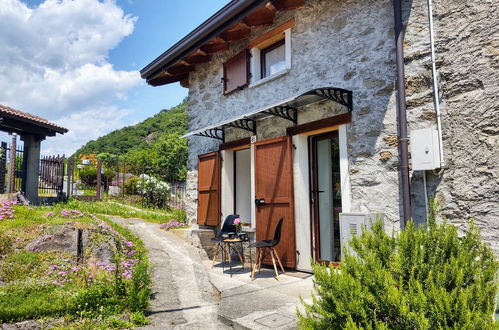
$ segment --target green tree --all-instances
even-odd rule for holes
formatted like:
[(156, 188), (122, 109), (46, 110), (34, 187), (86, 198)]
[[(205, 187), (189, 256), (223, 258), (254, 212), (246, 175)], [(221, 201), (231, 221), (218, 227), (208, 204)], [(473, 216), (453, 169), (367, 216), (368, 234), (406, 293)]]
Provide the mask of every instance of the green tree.
[(161, 138), (154, 146), (155, 149), (158, 155), (156, 166), (159, 176), (165, 180), (175, 179), (176, 180), (184, 180), (186, 177), (187, 169), (188, 147), (186, 138), (180, 138), (180, 134), (175, 133), (173, 134), (168, 134)]
[(305, 304), (305, 313), (299, 313), (299, 328), (304, 329), (489, 329), (495, 328), (493, 317), (497, 287), (496, 276), (498, 264), (492, 251), (480, 238), (479, 230), (471, 221), (465, 236), (460, 238), (456, 227), (446, 223), (437, 224), (433, 213), (427, 229), (422, 226), (416, 228), (412, 222), (408, 223), (406, 229), (399, 234), (390, 236), (385, 233), (380, 222), (375, 223), (371, 231), (363, 231), (361, 235), (352, 240), (350, 246), (355, 253), (347, 253), (339, 269), (314, 264), (314, 285), (315, 293), (312, 304)]

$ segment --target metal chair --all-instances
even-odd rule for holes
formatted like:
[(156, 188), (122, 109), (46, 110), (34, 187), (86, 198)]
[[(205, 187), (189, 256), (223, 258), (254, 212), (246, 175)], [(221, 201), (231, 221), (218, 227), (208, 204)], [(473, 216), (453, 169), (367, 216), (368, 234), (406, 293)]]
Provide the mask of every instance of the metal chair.
[[(217, 256), (222, 252), (222, 258), (224, 254), (223, 251), (226, 247), (223, 242), (226, 239), (236, 235), (237, 231), (233, 221), (239, 217), (238, 213), (232, 215), (228, 215), (226, 218), (220, 231), (216, 236), (211, 239), (211, 242), (216, 243), (214, 255), (212, 261), (212, 267), (214, 267), (215, 261)], [(230, 252), (229, 255), (230, 258)]]
[(266, 256), (270, 253), (272, 260), (276, 276), (275, 277), (278, 281), (278, 272), (275, 260), (276, 258), (283, 273), (285, 272), (280, 259), (275, 250), (274, 247), (278, 245), (280, 241), (281, 235), (282, 226), (284, 217), (279, 220), (274, 233), (274, 238), (271, 240), (262, 240), (252, 243), (249, 247), (253, 247), (257, 249), (256, 253), (255, 262), (253, 265), (252, 270), (251, 279), (254, 280), (254, 273), (258, 267), (259, 273), (261, 269), (261, 263), (265, 256)]

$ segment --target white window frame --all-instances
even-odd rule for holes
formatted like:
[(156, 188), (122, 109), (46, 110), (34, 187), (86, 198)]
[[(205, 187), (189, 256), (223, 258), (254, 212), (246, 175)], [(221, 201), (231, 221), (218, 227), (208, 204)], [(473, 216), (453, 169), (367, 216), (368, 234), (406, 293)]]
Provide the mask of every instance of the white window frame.
[(250, 63), (250, 68), (251, 78), (249, 87), (255, 87), (267, 82), (273, 80), (286, 74), (290, 71), (292, 62), (291, 55), (291, 29), (288, 29), (283, 32), (285, 43), (285, 56), (286, 66), (284, 69), (277, 72), (264, 78), (261, 77), (261, 50), (266, 47), (263, 47), (256, 46), (250, 49), (251, 56)]

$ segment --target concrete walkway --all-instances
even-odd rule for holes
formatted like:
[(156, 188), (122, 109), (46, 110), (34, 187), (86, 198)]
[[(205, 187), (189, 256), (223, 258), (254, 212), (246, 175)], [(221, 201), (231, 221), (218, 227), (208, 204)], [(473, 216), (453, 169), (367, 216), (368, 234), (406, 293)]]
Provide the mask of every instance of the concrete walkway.
[(209, 270), (209, 277), (210, 281), (220, 293), (221, 297), (219, 308), (219, 319), (238, 329), (296, 329), (297, 315), (297, 307), (302, 311), (300, 297), (309, 303), (313, 286), (313, 275), (306, 273), (289, 271), (285, 274), (279, 273), (278, 281), (274, 277), (274, 268), (262, 268), (261, 273), (256, 272), (254, 282), (250, 277), (251, 273), (249, 263), (244, 270), (238, 264), (231, 278), (227, 268), (223, 269), (220, 263), (212, 269), (209, 261), (204, 264)]
[(237, 265), (231, 278), (227, 268), (223, 271), (221, 263), (212, 268), (204, 250), (199, 247), (199, 243), (189, 229), (166, 232), (160, 229), (158, 224), (150, 223), (137, 219), (124, 219), (113, 217), (111, 219), (129, 228), (141, 238), (149, 252), (149, 257), (154, 266), (153, 278), (154, 284), (153, 288), (154, 296), (151, 302), (150, 315), (151, 325), (145, 328), (152, 329), (178, 328), (183, 329), (226, 329), (230, 328), (243, 329), (296, 329), (296, 309), (301, 306), (300, 297), (309, 302), (313, 286), (311, 273), (289, 272), (279, 275), (279, 280), (274, 279), (274, 270), (262, 268), (261, 274), (255, 274), (255, 281), (250, 280), (250, 265), (247, 264), (244, 271)]
[(158, 224), (150, 223), (137, 219), (124, 219), (116, 217), (111, 217), (112, 220), (128, 228), (141, 238), (149, 252), (148, 253), (150, 260), (154, 267), (153, 272), (153, 297), (150, 308), (149, 317), (151, 324), (143, 329), (225, 329), (230, 328), (218, 320), (218, 307), (217, 294), (210, 283), (199, 253), (197, 248), (187, 244), (178, 237), (159, 228)]

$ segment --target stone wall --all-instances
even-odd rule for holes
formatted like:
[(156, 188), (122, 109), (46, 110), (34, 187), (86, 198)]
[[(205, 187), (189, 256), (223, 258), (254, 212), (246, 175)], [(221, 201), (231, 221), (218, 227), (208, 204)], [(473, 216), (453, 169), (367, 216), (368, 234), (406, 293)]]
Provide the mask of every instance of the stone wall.
[[(268, 83), (223, 96), (222, 63), (243, 49), (246, 41), (233, 45), (228, 52), (214, 56), (211, 62), (199, 66), (190, 74), (189, 111), (191, 129), (195, 129), (267, 106), (317, 87), (332, 86), (352, 90), (354, 106), (352, 123), (348, 125), (348, 149), (352, 191), (352, 211), (384, 212), (388, 228), (400, 229), (400, 207), (398, 179), (396, 106), (394, 85), (396, 77), (395, 64), (392, 2), (388, 0), (362, 1), (308, 0), (304, 9), (279, 13), (275, 27), (294, 16), (295, 26), (292, 31), (292, 67), (289, 73)], [(477, 224), (483, 228), (482, 234), (499, 254), (499, 188), (498, 178), (499, 86), (498, 75), (499, 49), (497, 16), (498, 12), (496, 0), (441, 0), (436, 3), (435, 13), (437, 60), (442, 101), (443, 126), (446, 169), (440, 176), (428, 172), (428, 195), (436, 195), (444, 207), (442, 215), (463, 228), (470, 217), (474, 217)], [(407, 102), (410, 129), (435, 126), (435, 117), (431, 84), (431, 69), (426, 0), (404, 0), (404, 17), (407, 27), (405, 39)], [(216, 150), (219, 144), (216, 140), (193, 136), (189, 141), (189, 170), (188, 195), (192, 202), (188, 208), (189, 218), (196, 219), (197, 155)], [(413, 213), (417, 223), (425, 223), (425, 207), (421, 172), (411, 172)], [(286, 124), (278, 119), (269, 119), (267, 123), (259, 123), (259, 139), (282, 133)], [(234, 130), (227, 133), (228, 140), (244, 136), (244, 132)], [(273, 27), (254, 30), (251, 39)], [(310, 113), (321, 113), (318, 106)]]
[[(189, 109), (191, 129), (195, 129), (261, 108), (318, 87), (332, 86), (352, 90), (354, 103), (353, 119), (348, 128), (348, 138), (352, 187), (352, 210), (381, 212), (386, 214), (389, 226), (399, 227), (398, 176), (396, 162), (396, 145), (391, 142), (396, 133), (394, 85), (395, 72), (392, 9), (390, 0), (380, 0), (367, 2), (360, 0), (341, 1), (321, 0), (308, 0), (304, 8), (280, 13), (274, 26), (278, 26), (294, 16), (295, 22), (291, 37), (292, 57), (292, 68), (288, 74), (259, 86), (239, 91), (223, 96), (222, 63), (243, 49), (246, 42), (233, 45), (228, 52), (214, 56), (211, 62), (198, 66), (190, 76)], [(215, 150), (218, 144), (214, 140), (201, 137), (194, 137), (189, 139), (189, 179), (194, 180), (196, 176), (197, 155)], [(279, 119), (269, 119), (268, 124), (259, 123), (259, 134), (262, 138), (276, 135), (275, 127), (283, 136), (286, 123)], [(196, 183), (188, 184), (190, 198), (194, 200)], [(253, 30), (251, 39), (274, 27)], [(191, 219), (195, 217), (195, 203), (188, 211)], [(318, 106), (312, 117), (321, 113)]]
[[(439, 77), (444, 145), (445, 170), (441, 176), (428, 173), (428, 188), (430, 195), (435, 195), (443, 207), (442, 215), (462, 229), (466, 228), (467, 222), (471, 216), (481, 228), (483, 237), (492, 244), (495, 252), (499, 254), (499, 146), (498, 142), (499, 126), (499, 26), (498, 22), (499, 12), (496, 0), (442, 0), (435, 2), (434, 12), (436, 48), (436, 60)], [(435, 122), (435, 117), (431, 85), (431, 67), (427, 8), (427, 0), (405, 1), (405, 12), (408, 22), (405, 44), (408, 118), (411, 129), (432, 126)], [(412, 179), (413, 211), (417, 221), (424, 221), (424, 203), (421, 173), (413, 172)]]

